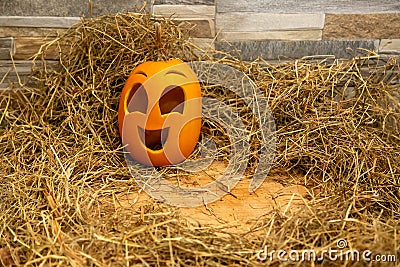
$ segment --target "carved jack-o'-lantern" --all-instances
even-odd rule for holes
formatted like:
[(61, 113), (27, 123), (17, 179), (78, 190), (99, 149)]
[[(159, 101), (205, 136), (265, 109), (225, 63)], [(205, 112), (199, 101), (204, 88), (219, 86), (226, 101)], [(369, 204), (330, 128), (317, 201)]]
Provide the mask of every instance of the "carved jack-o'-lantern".
[(199, 137), (201, 125), (201, 91), (197, 77), (189, 65), (177, 59), (173, 59), (163, 62), (146, 62), (141, 64), (134, 69), (128, 79), (123, 89), (120, 100), (118, 115), (119, 128), (123, 143), (133, 159), (145, 165), (152, 166), (162, 166), (176, 164), (183, 161), (191, 154), (195, 147)]

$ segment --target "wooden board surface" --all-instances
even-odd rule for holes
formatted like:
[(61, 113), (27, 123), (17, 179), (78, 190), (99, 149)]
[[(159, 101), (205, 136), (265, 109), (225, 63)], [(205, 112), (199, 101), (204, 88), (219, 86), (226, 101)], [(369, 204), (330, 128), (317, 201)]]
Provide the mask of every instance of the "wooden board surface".
[(353, 14), (388, 13), (396, 13), (400, 12), (400, 1), (396, 0), (339, 0), (335, 1), (317, 0), (283, 0), (279, 1), (273, 0), (243, 0), (239, 1), (235, 0), (222, 0), (217, 2), (217, 11), (221, 13), (230, 12), (279, 13), (314, 13)]
[[(250, 230), (255, 224), (260, 217), (266, 215), (273, 210), (279, 210), (285, 214), (289, 214), (293, 212), (298, 212), (299, 209), (304, 208), (304, 204), (312, 197), (313, 193), (306, 188), (300, 185), (283, 185), (277, 181), (288, 179), (288, 177), (281, 173), (276, 172), (270, 174), (260, 188), (253, 193), (248, 193), (249, 183), (249, 179), (239, 182), (237, 186), (231, 191), (231, 194), (226, 195), (219, 200), (205, 206), (189, 208), (177, 208), (182, 218), (195, 227), (202, 226), (202, 227), (211, 226), (225, 228), (227, 232), (245, 232)], [(143, 206), (150, 205), (160, 205), (169, 206), (166, 204), (159, 204), (144, 192), (128, 192), (118, 194), (114, 200), (117, 208), (125, 211), (136, 212), (140, 211)], [(192, 179), (195, 184), (204, 184), (210, 181), (209, 174), (216, 178), (226, 169), (226, 163), (216, 161), (209, 168), (214, 171), (207, 171), (207, 175), (201, 172), (189, 175), (188, 179)]]

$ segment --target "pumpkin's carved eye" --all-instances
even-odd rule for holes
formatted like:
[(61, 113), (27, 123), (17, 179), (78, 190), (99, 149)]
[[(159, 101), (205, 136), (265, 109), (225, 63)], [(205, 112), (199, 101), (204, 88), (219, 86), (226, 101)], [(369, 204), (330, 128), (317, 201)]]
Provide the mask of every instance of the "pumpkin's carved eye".
[(138, 111), (142, 113), (146, 113), (147, 111), (148, 99), (147, 94), (142, 84), (138, 83), (134, 85), (133, 86), (129, 94), (127, 101), (127, 108), (129, 113), (136, 111)]
[(178, 112), (182, 114), (183, 114), (184, 105), (185, 99), (185, 95), (183, 90), (180, 86), (176, 86), (172, 85), (174, 86), (169, 86), (165, 88), (159, 101), (159, 104), (161, 115), (167, 114), (173, 112)]
[(142, 71), (138, 71), (134, 74), (139, 74), (144, 76), (147, 77), (148, 77), (146, 73)]

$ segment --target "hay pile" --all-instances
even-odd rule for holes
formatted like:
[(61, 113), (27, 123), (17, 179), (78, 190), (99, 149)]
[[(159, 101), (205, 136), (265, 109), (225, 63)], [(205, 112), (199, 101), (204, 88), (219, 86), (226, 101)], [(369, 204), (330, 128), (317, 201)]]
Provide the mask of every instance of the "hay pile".
[[(1, 116), (0, 143), (1, 152), (0, 215), (0, 260), (4, 263), (53, 266), (70, 264), (74, 266), (178, 265), (191, 266), (254, 265), (259, 263), (255, 253), (266, 245), (271, 249), (317, 249), (336, 248), (336, 240), (345, 237), (351, 249), (370, 250), (376, 253), (398, 253), (400, 208), (400, 143), (399, 64), (395, 58), (380, 57), (372, 54), (350, 60), (317, 61), (306, 59), (274, 65), (264, 61), (245, 63), (222, 53), (217, 57), (198, 48), (188, 40), (188, 28), (178, 26), (168, 20), (153, 21), (147, 14), (126, 13), (85, 20), (43, 48), (36, 61), (49, 49), (61, 47), (60, 69), (38, 68), (35, 75), (41, 83), (38, 89), (20, 92), (3, 92), (0, 99)], [(187, 61), (205, 59), (231, 65), (249, 75), (265, 93), (277, 125), (277, 154), (273, 169), (289, 174), (282, 184), (301, 184), (319, 193), (307, 201), (301, 212), (289, 214), (276, 210), (267, 213), (254, 224), (253, 233), (228, 233), (224, 229), (209, 227), (187, 227), (185, 219), (179, 216), (179, 209), (151, 202), (140, 211), (120, 209), (115, 196), (122, 192), (138, 190), (126, 166), (122, 152), (117, 125), (117, 108), (120, 92), (129, 72), (142, 61), (177, 57)], [(230, 99), (211, 87), (203, 94), (223, 99), (232, 106), (239, 106)], [(202, 134), (214, 135), (213, 123), (205, 121)], [(324, 266), (341, 266), (345, 262), (324, 260)], [(290, 179), (301, 174), (304, 180)], [(251, 160), (257, 161), (256, 148)]]

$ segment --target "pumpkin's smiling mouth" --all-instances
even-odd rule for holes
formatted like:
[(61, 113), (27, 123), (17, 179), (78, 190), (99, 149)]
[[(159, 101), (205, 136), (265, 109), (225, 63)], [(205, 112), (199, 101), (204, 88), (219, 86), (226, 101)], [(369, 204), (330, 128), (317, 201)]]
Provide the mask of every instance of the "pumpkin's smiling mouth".
[(169, 127), (167, 128), (162, 129), (158, 130), (146, 130), (138, 126), (138, 130), (140, 138), (143, 144), (149, 149), (155, 151), (163, 149), (165, 143), (168, 137), (169, 133)]

